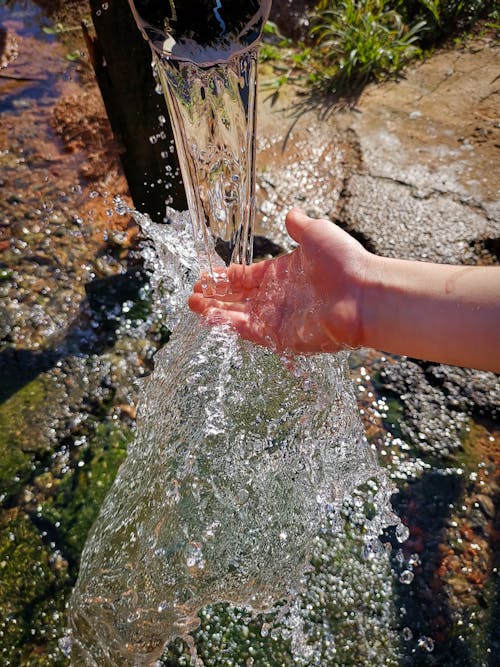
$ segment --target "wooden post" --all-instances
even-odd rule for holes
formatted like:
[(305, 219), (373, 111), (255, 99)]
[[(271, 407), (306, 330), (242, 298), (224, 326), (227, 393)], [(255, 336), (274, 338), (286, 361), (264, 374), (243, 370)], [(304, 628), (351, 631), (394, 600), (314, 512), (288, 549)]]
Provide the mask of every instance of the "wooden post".
[[(92, 38), (85, 27), (84, 31), (89, 53), (113, 132), (122, 148), (121, 160), (135, 207), (142, 212), (148, 213), (153, 221), (161, 222), (164, 218), (166, 202), (178, 210), (185, 210), (187, 206), (185, 192), (183, 187), (168, 113), (163, 96), (155, 92), (156, 83), (151, 68), (151, 51), (138, 29), (128, 4), (127, 0), (109, 0), (108, 4), (100, 0), (89, 0), (97, 38)], [(166, 167), (170, 167), (171, 177), (167, 175)], [(171, 183), (170, 189), (165, 189), (165, 183)]]

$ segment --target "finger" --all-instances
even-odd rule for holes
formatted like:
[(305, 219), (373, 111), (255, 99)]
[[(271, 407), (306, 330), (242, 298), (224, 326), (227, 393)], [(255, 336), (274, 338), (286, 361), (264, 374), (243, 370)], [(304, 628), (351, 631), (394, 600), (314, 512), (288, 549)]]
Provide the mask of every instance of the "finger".
[(309, 224), (315, 220), (307, 216), (302, 210), (295, 208), (290, 210), (286, 217), (286, 227), (289, 234), (297, 243), (301, 243), (305, 231)]
[(228, 271), (226, 267), (214, 267), (212, 275), (205, 272), (202, 273), (200, 277), (196, 282), (193, 287), (193, 291), (197, 292), (201, 292), (205, 291), (208, 287), (212, 286), (215, 290), (219, 284), (227, 284), (227, 275)]
[(270, 337), (266, 335), (265, 329), (260, 321), (247, 313), (231, 311), (221, 310), (217, 308), (210, 308), (206, 315), (207, 321), (212, 325), (225, 323), (230, 325), (242, 338), (249, 341), (260, 345), (275, 348), (274, 342)]
[(203, 295), (201, 291), (192, 294), (188, 299), (188, 305), (191, 310), (199, 314), (203, 314), (209, 306), (209, 301)]
[(230, 313), (233, 312), (249, 312), (251, 308), (250, 301), (240, 296), (236, 296), (226, 295), (222, 297), (205, 297), (203, 294), (195, 293), (188, 300), (188, 305), (193, 311), (203, 315), (206, 315), (209, 310), (216, 309)]

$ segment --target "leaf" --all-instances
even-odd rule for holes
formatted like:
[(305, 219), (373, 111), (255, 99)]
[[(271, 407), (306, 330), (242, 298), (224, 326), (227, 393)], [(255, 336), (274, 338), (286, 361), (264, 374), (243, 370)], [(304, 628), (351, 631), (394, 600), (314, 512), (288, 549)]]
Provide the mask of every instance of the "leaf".
[(439, 0), (420, 0), (420, 2), (432, 15), (438, 25), (441, 23), (441, 19), (439, 9)]

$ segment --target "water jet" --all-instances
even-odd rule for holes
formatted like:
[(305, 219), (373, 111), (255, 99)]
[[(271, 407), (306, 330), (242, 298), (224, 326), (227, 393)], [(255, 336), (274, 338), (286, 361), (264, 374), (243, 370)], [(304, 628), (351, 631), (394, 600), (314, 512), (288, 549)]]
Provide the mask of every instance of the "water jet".
[(288, 616), (288, 636), (297, 659), (321, 661), (321, 650), (309, 647), (296, 602), (318, 534), (337, 529), (343, 501), (361, 484), (371, 483), (376, 511), (363, 525), (367, 557), (378, 556), (377, 535), (388, 522), (396, 522), (389, 505), (390, 489), (363, 434), (353, 389), (348, 377), (347, 353), (309, 357), (282, 356), (241, 341), (225, 326), (206, 327), (186, 311), (185, 301), (199, 272), (207, 276), (205, 289), (219, 289), (214, 267), (252, 261), (255, 166), (255, 101), (258, 41), (270, 2), (197, 2), (207, 20), (192, 21), (183, 3), (130, 2), (139, 26), (150, 43), (155, 66), (169, 106), (191, 215), (169, 212), (169, 225), (159, 225), (132, 211), (154, 246), (149, 259), (168, 328), (175, 330), (169, 343), (155, 358), (155, 371), (143, 387), (137, 435), (87, 541), (69, 613), (73, 663), (81, 666), (150, 665), (159, 659), (165, 645), (179, 636), (190, 646), (192, 664), (201, 664), (192, 635), (200, 623), (199, 611), (212, 604), (227, 603), (254, 615), (275, 612), (281, 621)]

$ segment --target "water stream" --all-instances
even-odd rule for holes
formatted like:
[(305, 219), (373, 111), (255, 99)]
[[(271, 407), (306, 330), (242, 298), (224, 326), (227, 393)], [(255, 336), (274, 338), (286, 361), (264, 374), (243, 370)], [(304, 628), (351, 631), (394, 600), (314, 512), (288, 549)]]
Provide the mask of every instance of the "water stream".
[[(372, 507), (356, 501), (367, 559), (378, 553), (377, 537), (386, 523), (396, 521), (389, 504), (390, 488), (364, 436), (347, 367), (347, 354), (284, 358), (242, 341), (224, 325), (208, 329), (186, 310), (186, 299), (200, 270), (209, 273), (208, 289), (215, 264), (251, 262), (253, 216), (256, 61), (255, 34), (249, 47), (236, 53), (225, 36), (225, 62), (214, 62), (214, 44), (193, 62), (154, 50), (158, 72), (170, 107), (194, 226), (187, 215), (170, 212), (171, 224), (159, 226), (135, 212), (153, 246), (147, 252), (157, 296), (168, 327), (174, 332), (167, 346), (155, 358), (155, 371), (143, 387), (136, 438), (88, 538), (77, 583), (69, 606), (73, 665), (150, 665), (159, 659), (166, 644), (180, 636), (191, 648), (192, 664), (201, 664), (191, 634), (200, 624), (200, 610), (222, 601), (248, 611), (249, 615), (278, 610), (277, 623), (287, 618), (292, 651), (307, 664), (321, 664), (321, 650), (309, 647), (302, 618), (295, 603), (319, 535), (341, 533), (340, 510), (358, 486), (370, 482)], [(217, 3), (217, 24), (231, 25), (221, 3)], [(252, 6), (260, 22), (263, 16), (259, 3), (245, 3)], [(253, 23), (245, 21), (245, 35)]]
[(199, 244), (203, 272), (213, 276), (213, 263), (218, 254), (226, 263), (250, 264), (252, 259), (253, 231), (255, 204), (255, 100), (257, 53), (254, 48), (233, 58), (230, 62), (202, 69), (190, 62), (157, 59), (157, 68), (168, 104), (180, 157), (189, 204), (194, 224), (193, 232)]

